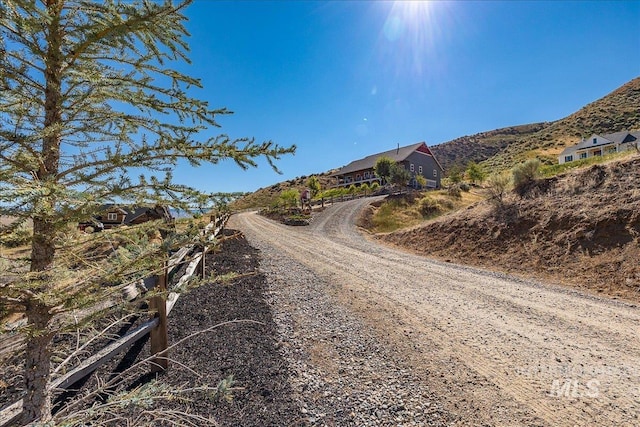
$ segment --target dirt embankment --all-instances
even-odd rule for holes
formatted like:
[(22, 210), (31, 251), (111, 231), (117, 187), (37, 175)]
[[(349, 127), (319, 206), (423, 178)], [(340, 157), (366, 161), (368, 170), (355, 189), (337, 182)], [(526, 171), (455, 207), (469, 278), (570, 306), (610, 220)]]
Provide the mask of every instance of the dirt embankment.
[(593, 166), (585, 170), (539, 181), (531, 187), (525, 199), (510, 195), (500, 209), (487, 202), (482, 202), (467, 210), (443, 217), (419, 227), (379, 236), (382, 240), (428, 255), (465, 264), (501, 269), (511, 273), (520, 273), (633, 300), (640, 300), (640, 156), (625, 161)]

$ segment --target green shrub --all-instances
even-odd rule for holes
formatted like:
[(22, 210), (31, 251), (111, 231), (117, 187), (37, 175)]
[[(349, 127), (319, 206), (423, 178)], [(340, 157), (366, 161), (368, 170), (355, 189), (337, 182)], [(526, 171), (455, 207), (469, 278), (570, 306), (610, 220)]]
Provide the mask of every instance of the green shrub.
[(486, 173), (482, 167), (473, 161), (468, 164), (467, 168), (466, 173), (468, 177), (472, 183), (482, 183), (486, 177)]
[(523, 163), (517, 165), (512, 169), (513, 181), (514, 188), (517, 190), (522, 188), (534, 181), (539, 177), (540, 173), (541, 162), (537, 159), (530, 159)]
[(504, 195), (506, 191), (510, 184), (510, 179), (509, 175), (505, 174), (493, 174), (488, 178), (487, 183), (487, 188), (489, 195), (489, 201), (497, 206), (503, 206), (503, 201)]
[(391, 170), (391, 174), (390, 179), (392, 184), (399, 188), (400, 190), (408, 184), (412, 177), (410, 172), (400, 165), (394, 164)]
[(470, 187), (468, 183), (464, 182), (461, 182), (459, 185), (460, 190), (466, 192), (470, 191)]
[(374, 172), (376, 176), (380, 178), (385, 182), (389, 182), (390, 176), (391, 178), (392, 168), (397, 164), (394, 160), (386, 156), (382, 156), (377, 159), (374, 168)]
[(372, 184), (371, 182), (370, 189), (373, 193), (374, 192), (380, 189), (380, 184), (376, 181), (375, 180)]
[(458, 185), (451, 185), (447, 190), (447, 194), (451, 197), (458, 199), (461, 199), (462, 195), (461, 194), (460, 186)]
[(452, 166), (448, 172), (447, 176), (449, 179), (451, 183), (456, 184), (462, 181), (463, 176), (463, 172), (462, 168), (458, 165), (457, 164)]
[(443, 211), (446, 210), (450, 210), (454, 209), (455, 206), (453, 201), (449, 199), (439, 199), (437, 200), (439, 204), (441, 209), (439, 210)]
[(321, 191), (322, 190), (320, 182), (317, 176), (310, 176), (306, 182), (306, 186), (310, 189), (312, 198), (316, 197)]
[(281, 192), (280, 197), (279, 197), (284, 207), (288, 207), (289, 208), (297, 206), (299, 195), (298, 191), (295, 189), (289, 189)]
[(438, 200), (436, 200), (428, 196), (426, 196), (420, 200), (419, 205), (419, 210), (421, 214), (425, 217), (432, 216), (438, 214), (442, 211), (442, 207)]

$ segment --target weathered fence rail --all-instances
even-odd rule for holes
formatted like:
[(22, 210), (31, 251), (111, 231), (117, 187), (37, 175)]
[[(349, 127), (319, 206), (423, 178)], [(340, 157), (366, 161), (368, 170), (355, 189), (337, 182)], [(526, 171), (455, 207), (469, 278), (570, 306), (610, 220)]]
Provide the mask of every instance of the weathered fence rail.
[[(164, 338), (167, 334), (166, 325), (166, 319), (180, 296), (178, 292), (170, 292), (165, 300), (161, 295), (161, 304), (157, 308), (157, 312), (155, 316), (106, 346), (64, 375), (52, 381), (50, 385), (51, 389), (58, 392), (70, 389), (74, 384), (111, 360), (130, 346), (135, 342), (151, 334), (151, 353), (160, 355), (151, 362), (152, 370), (161, 370), (167, 368), (167, 359), (166, 354), (168, 343)], [(167, 262), (161, 278), (157, 281), (165, 281), (185, 263), (184, 259), (197, 247), (195, 243), (179, 249)], [(201, 271), (204, 273), (204, 259), (208, 247), (204, 244), (203, 250), (192, 255), (184, 274), (179, 280), (175, 287), (180, 288), (196, 274), (197, 267), (202, 261), (203, 267)], [(22, 399), (0, 411), (0, 427), (9, 427), (14, 425), (22, 411), (23, 402)], [(211, 221), (203, 231), (203, 237), (210, 242), (217, 238), (224, 228), (229, 217), (228, 215), (211, 217)]]

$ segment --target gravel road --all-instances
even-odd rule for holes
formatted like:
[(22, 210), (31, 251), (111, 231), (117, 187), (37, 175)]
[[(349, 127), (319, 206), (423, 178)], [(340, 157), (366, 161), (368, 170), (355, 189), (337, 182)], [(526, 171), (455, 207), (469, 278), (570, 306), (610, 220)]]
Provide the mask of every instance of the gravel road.
[(292, 385), (301, 398), (302, 411), (312, 425), (549, 426), (640, 426), (640, 309), (629, 303), (582, 294), (560, 286), (523, 281), (495, 273), (435, 261), (381, 245), (358, 231), (354, 225), (358, 212), (373, 199), (362, 199), (333, 205), (316, 217), (311, 227), (287, 227), (249, 212), (233, 216), (228, 226), (242, 230), (252, 245), (261, 250), (261, 269), (268, 277), (271, 302), (280, 334), (281, 348), (293, 372)]

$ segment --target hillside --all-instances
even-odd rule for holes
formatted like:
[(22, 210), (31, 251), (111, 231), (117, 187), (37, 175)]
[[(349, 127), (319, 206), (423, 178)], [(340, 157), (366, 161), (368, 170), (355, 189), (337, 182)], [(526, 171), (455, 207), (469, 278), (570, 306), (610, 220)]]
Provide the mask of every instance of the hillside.
[[(300, 190), (306, 187), (306, 182), (310, 176), (315, 176), (311, 175), (294, 178), (294, 179), (275, 184), (265, 188), (261, 188), (253, 192), (230, 204), (231, 210), (243, 210), (270, 206), (277, 201), (282, 191), (292, 188)], [(323, 189), (327, 188), (331, 185), (332, 181), (329, 176), (331, 171), (319, 174), (315, 174), (319, 181)]]
[(577, 143), (582, 136), (587, 137), (594, 133), (606, 134), (622, 130), (640, 129), (640, 77), (629, 82), (602, 98), (589, 104), (567, 117), (553, 122), (516, 126), (462, 137), (432, 147), (433, 151), (445, 168), (454, 164), (464, 165), (471, 161), (483, 161), (488, 170), (505, 170), (526, 159), (536, 157), (549, 164), (557, 162), (556, 156), (567, 146)]
[(640, 194), (637, 187), (640, 180), (640, 155), (636, 154), (624, 160), (591, 167), (539, 181), (537, 196), (521, 199), (514, 195), (509, 196), (503, 208), (499, 209), (486, 201), (480, 202), (473, 207), (442, 217), (418, 227), (379, 236), (383, 240), (428, 255), (469, 265), (473, 265), (536, 277), (608, 294), (638, 300), (640, 296)]
[(508, 146), (529, 135), (533, 135), (549, 126), (549, 123), (536, 123), (532, 124), (515, 126), (484, 132), (469, 136), (460, 137), (448, 142), (432, 146), (431, 150), (442, 165), (445, 171), (454, 165), (458, 165), (463, 166), (471, 161), (479, 163), (494, 156), (503, 150)]
[(565, 118), (553, 122), (546, 128), (532, 135), (525, 136), (511, 144), (495, 156), (485, 162), (487, 168), (507, 169), (519, 162), (536, 156), (550, 163), (557, 163), (557, 155), (567, 146), (575, 144), (583, 137), (587, 137), (594, 133), (605, 134), (623, 130), (633, 130), (640, 129), (640, 78), (636, 78), (602, 98), (585, 106), (575, 113)]

